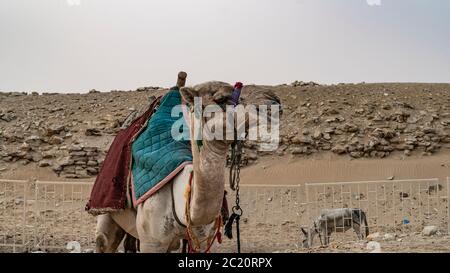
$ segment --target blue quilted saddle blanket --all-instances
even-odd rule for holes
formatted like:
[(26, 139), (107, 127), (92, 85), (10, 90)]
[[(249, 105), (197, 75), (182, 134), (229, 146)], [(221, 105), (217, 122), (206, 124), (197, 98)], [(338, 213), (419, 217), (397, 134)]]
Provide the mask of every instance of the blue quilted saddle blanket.
[[(140, 132), (132, 143), (131, 149), (132, 153), (132, 180), (131, 184), (134, 205), (137, 205), (145, 200), (174, 178), (186, 165), (192, 163), (192, 154), (188, 127), (181, 111), (181, 96), (179, 90), (175, 87), (170, 90), (161, 100), (159, 107), (156, 111), (149, 119), (146, 126)], [(172, 135), (172, 128), (176, 121), (178, 135), (175, 139)], [(175, 116), (171, 116), (174, 110)], [(178, 106), (178, 110), (173, 108)]]

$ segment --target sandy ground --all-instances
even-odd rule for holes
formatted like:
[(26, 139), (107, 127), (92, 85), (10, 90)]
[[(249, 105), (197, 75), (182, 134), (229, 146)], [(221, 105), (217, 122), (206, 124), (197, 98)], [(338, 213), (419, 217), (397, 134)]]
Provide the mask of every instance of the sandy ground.
[[(244, 210), (241, 226), (242, 248), (244, 252), (370, 252), (366, 249), (367, 241), (357, 241), (355, 233), (348, 231), (344, 234), (333, 234), (330, 247), (322, 248), (317, 245), (311, 249), (302, 249), (300, 227), (307, 227), (323, 208), (338, 207), (359, 207), (366, 211), (368, 215), (371, 232), (389, 233), (398, 236), (393, 240), (379, 240), (383, 252), (450, 252), (450, 238), (447, 234), (448, 228), (448, 206), (446, 177), (450, 175), (450, 156), (440, 154), (432, 157), (399, 159), (362, 159), (354, 160), (330, 158), (310, 159), (269, 158), (242, 170), (241, 204)], [(92, 249), (94, 245), (95, 218), (84, 212), (83, 208), (89, 195), (89, 185), (75, 188), (66, 183), (52, 184), (41, 186), (37, 196), (30, 195), (24, 203), (21, 193), (27, 188), (15, 187), (16, 197), (11, 196), (12, 188), (6, 184), (0, 184), (0, 244), (20, 241), (25, 233), (27, 240), (41, 241), (41, 246), (48, 245), (63, 248), (67, 242), (74, 240), (81, 241), (83, 249)], [(393, 181), (376, 184), (375, 195), (369, 193), (365, 187), (352, 187), (344, 189), (339, 187), (313, 187), (308, 191), (310, 205), (307, 205), (305, 182), (311, 183), (380, 180), (385, 180), (391, 176), (395, 177)], [(440, 183), (444, 188), (433, 196), (425, 192), (430, 183), (405, 184), (404, 188), (394, 187), (396, 179), (438, 178)], [(40, 180), (62, 180), (41, 168), (33, 169), (30, 165), (16, 169), (17, 175), (8, 178), (25, 179), (29, 174)], [(224, 238), (224, 243), (215, 249), (219, 252), (236, 252), (236, 241)], [(439, 227), (440, 235), (425, 237), (419, 233), (425, 225), (435, 225)], [(0, 247), (0, 253), (13, 251), (12, 247)], [(403, 199), (398, 197), (399, 192), (406, 192), (410, 197)], [(401, 224), (402, 219), (408, 219), (412, 222), (407, 227)], [(229, 206), (233, 205), (234, 200), (232, 191), (229, 198)], [(48, 249), (48, 251), (61, 251), (61, 249)], [(24, 251), (20, 247), (15, 251)], [(348, 190), (349, 194), (342, 193)]]
[(328, 155), (328, 158), (313, 158), (309, 159), (286, 157), (281, 158), (275, 157), (264, 159), (259, 164), (243, 169), (241, 173), (242, 182), (247, 184), (284, 184), (288, 185), (319, 182), (340, 182), (385, 180), (392, 177), (396, 180), (409, 179), (422, 179), (437, 178), (442, 181), (446, 181), (446, 177), (450, 177), (450, 153), (445, 154), (442, 154), (429, 157), (416, 158), (360, 159), (353, 160), (341, 157), (337, 158), (333, 155)]
[[(338, 187), (326, 189), (325, 200), (315, 188), (311, 188), (309, 198), (316, 202), (313, 209), (306, 207), (304, 183), (316, 183), (384, 180), (391, 178), (395, 180), (439, 178), (439, 183), (445, 187), (439, 194), (440, 201), (430, 198), (422, 193), (419, 202), (413, 200), (421, 189), (413, 190), (409, 183), (405, 187), (413, 199), (402, 201), (396, 197), (400, 189), (395, 189), (389, 184), (383, 184), (376, 189), (380, 194), (387, 190), (389, 198), (371, 196), (368, 192), (355, 187), (350, 189), (353, 195), (366, 195), (367, 203), (349, 197), (331, 205), (335, 207), (362, 207), (368, 214), (372, 231), (381, 231), (397, 235), (396, 239), (391, 241), (380, 241), (383, 252), (450, 252), (450, 238), (447, 234), (448, 203), (446, 178), (450, 176), (450, 156), (442, 153), (434, 156), (380, 159), (359, 159), (337, 158), (332, 154), (318, 158), (266, 157), (254, 165), (244, 168), (240, 174), (244, 186), (241, 190), (241, 199), (245, 214), (241, 223), (243, 252), (370, 252), (366, 249), (367, 241), (356, 241), (356, 235), (350, 231), (342, 235), (333, 235), (332, 244), (326, 248), (303, 249), (301, 245), (302, 236), (299, 228), (308, 226), (311, 220), (333, 197), (335, 201), (343, 196)], [(41, 233), (46, 235), (47, 244), (62, 246), (74, 238), (80, 238), (84, 249), (94, 248), (93, 233), (96, 220), (82, 211), (89, 192), (88, 188), (79, 189), (82, 194), (75, 195), (75, 202), (62, 206), (61, 198), (71, 201), (73, 188), (65, 187), (64, 189), (50, 186), (44, 190), (49, 191), (45, 197), (49, 201), (41, 203), (30, 200), (26, 203), (29, 211), (35, 211), (38, 203), (39, 215), (27, 214), (29, 218), (24, 222), (21, 203), (14, 203), (20, 200), (21, 188), (16, 188), (18, 195), (15, 199), (5, 195), (8, 191), (6, 186), (0, 189), (0, 207), (4, 209), (0, 217), (4, 221), (0, 226), (0, 241), (12, 242), (15, 238), (6, 234), (16, 234), (16, 240), (24, 232), (30, 238), (36, 234), (32, 227), (38, 226)], [(43, 181), (64, 181), (49, 170), (30, 165), (26, 166), (17, 165), (1, 178), (18, 179), (27, 179), (31, 177)], [(426, 224), (438, 225), (442, 234), (438, 236), (424, 237), (419, 233)], [(236, 241), (224, 238), (224, 243), (217, 248), (217, 252), (236, 252)], [(399, 225), (397, 220), (393, 225), (390, 219), (399, 220), (407, 218), (414, 222), (406, 229)], [(229, 201), (231, 207), (234, 201), (232, 192)], [(12, 248), (4, 247), (0, 251), (9, 252)], [(71, 210), (69, 218), (63, 210)], [(12, 214), (7, 211), (12, 208), (16, 208)], [(80, 219), (85, 225), (79, 226)], [(29, 229), (23, 229), (24, 223)], [(383, 230), (383, 226), (390, 227)], [(433, 201), (430, 206), (429, 200)]]
[[(450, 177), (450, 153), (442, 153), (437, 155), (420, 157), (403, 157), (379, 159), (354, 159), (336, 156), (330, 153), (320, 157), (306, 158), (300, 158), (289, 156), (280, 157), (276, 156), (260, 158), (257, 164), (243, 168), (241, 172), (241, 179), (243, 184), (290, 185), (319, 182), (333, 182), (366, 181), (385, 180), (389, 178), (394, 178), (395, 180), (412, 179), (424, 179), (437, 178), (441, 181), (446, 181), (447, 177)], [(7, 179), (53, 181), (72, 181), (58, 176), (54, 172), (46, 168), (40, 168), (35, 165), (28, 165), (24, 166), (19, 163), (14, 165), (10, 165), (9, 170), (0, 174), (0, 179)], [(74, 181), (92, 181), (95, 179), (91, 178), (89, 179), (78, 179)]]

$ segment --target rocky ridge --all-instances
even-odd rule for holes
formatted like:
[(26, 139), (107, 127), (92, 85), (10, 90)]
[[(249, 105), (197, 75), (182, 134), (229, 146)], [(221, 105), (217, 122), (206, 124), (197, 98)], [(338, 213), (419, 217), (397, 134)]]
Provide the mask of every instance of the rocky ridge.
[[(415, 156), (430, 156), (436, 153), (450, 153), (450, 84), (354, 84), (320, 85), (316, 83), (296, 81), (290, 85), (268, 86), (260, 86), (250, 85), (244, 88), (244, 96), (251, 96), (252, 92), (261, 89), (271, 89), (281, 98), (283, 105), (279, 148), (272, 152), (260, 152), (256, 142), (245, 142), (244, 164), (251, 164), (266, 156), (278, 156), (307, 157), (328, 153), (351, 158), (383, 158), (395, 155), (400, 157)], [(151, 97), (163, 94), (167, 89), (156, 87), (142, 87), (132, 91), (120, 91), (100, 92), (94, 89), (84, 94), (73, 94), (0, 92), (0, 174), (14, 164), (35, 164), (40, 167), (52, 169), (56, 174), (68, 178), (86, 178), (97, 174), (112, 140), (128, 117), (144, 106)]]

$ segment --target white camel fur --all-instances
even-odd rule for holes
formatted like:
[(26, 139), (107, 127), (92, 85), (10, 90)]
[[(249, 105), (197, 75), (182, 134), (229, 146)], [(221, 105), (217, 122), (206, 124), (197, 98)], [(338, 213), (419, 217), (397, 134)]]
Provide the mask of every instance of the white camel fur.
[[(201, 241), (200, 250), (204, 251), (207, 246), (207, 239), (212, 237), (215, 231), (215, 221), (220, 213), (223, 199), (225, 179), (226, 155), (232, 140), (207, 140), (203, 137), (202, 146), (198, 147), (194, 139), (193, 124), (196, 118), (194, 114), (189, 114), (191, 123), (190, 130), (193, 160), (193, 164), (185, 167), (172, 181), (168, 183), (157, 192), (135, 208), (129, 208), (122, 211), (105, 214), (98, 216), (96, 232), (96, 252), (115, 252), (126, 233), (140, 240), (140, 252), (160, 253), (179, 250), (181, 239), (186, 239), (186, 229), (176, 222), (172, 209), (171, 187), (174, 182), (174, 197), (176, 214), (183, 224), (187, 226), (185, 214), (186, 203), (185, 194), (190, 174), (193, 170), (193, 179), (191, 192), (190, 215), (194, 235)], [(229, 102), (233, 89), (231, 85), (221, 82), (208, 82), (191, 88), (185, 87), (180, 89), (183, 99), (191, 105), (194, 104), (194, 97), (202, 97), (203, 106)], [(252, 96), (252, 104), (278, 104), (279, 100), (276, 96), (266, 91), (259, 95)], [(207, 124), (223, 124), (223, 118), (213, 117), (214, 121)], [(243, 123), (235, 126), (245, 126), (248, 119)]]

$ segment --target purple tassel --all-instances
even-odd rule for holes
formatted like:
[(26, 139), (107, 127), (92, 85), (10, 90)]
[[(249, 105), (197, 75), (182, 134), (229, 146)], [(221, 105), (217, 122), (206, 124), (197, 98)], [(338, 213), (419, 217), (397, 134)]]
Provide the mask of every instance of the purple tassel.
[(242, 90), (243, 84), (241, 82), (237, 82), (234, 87), (234, 89), (231, 98), (232, 102), (234, 107), (238, 105), (239, 103), (241, 92), (241, 88)]

